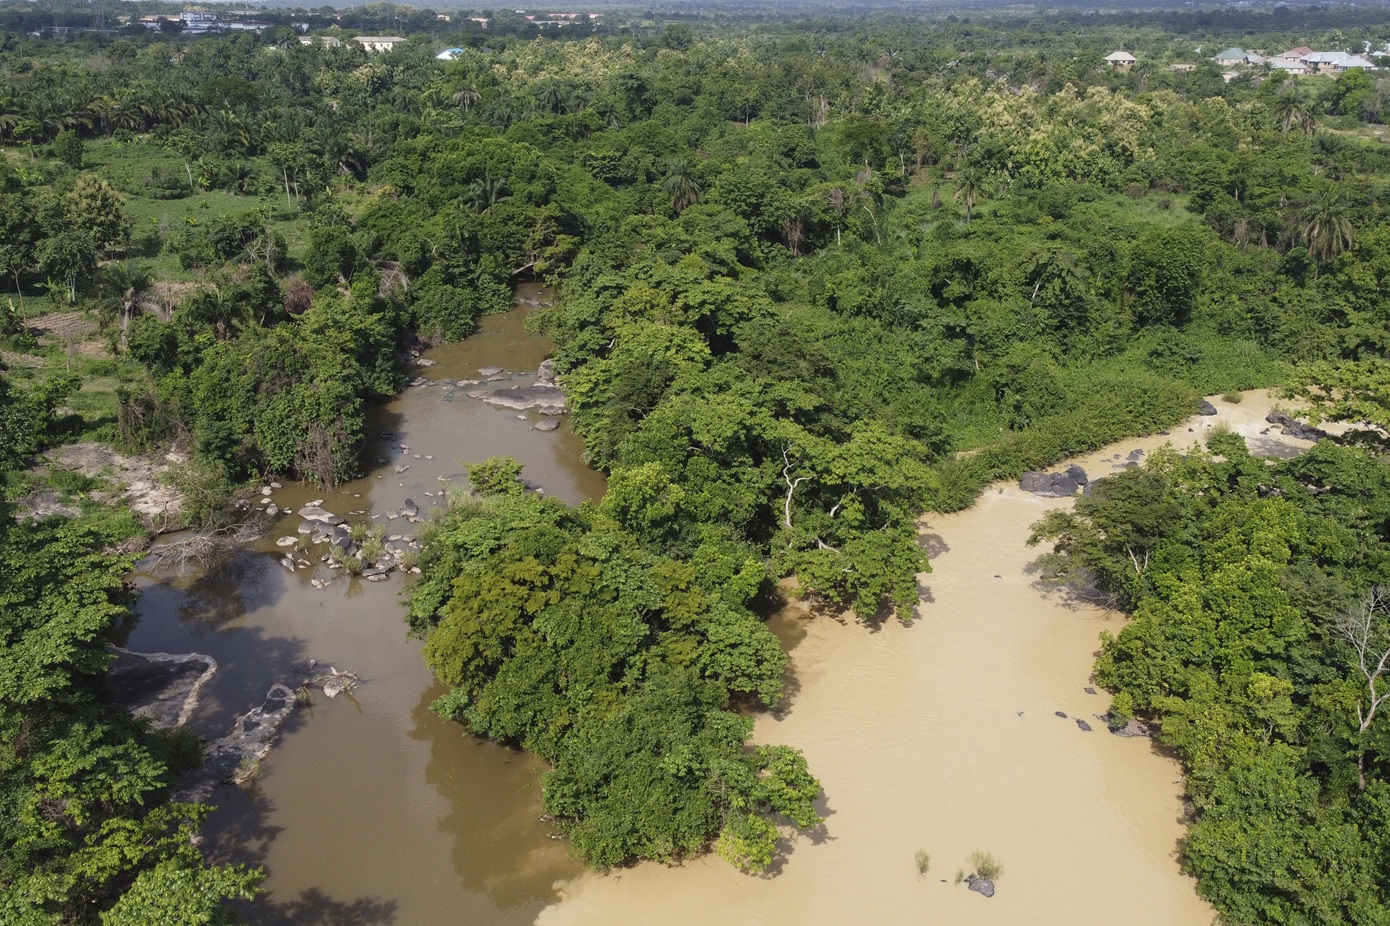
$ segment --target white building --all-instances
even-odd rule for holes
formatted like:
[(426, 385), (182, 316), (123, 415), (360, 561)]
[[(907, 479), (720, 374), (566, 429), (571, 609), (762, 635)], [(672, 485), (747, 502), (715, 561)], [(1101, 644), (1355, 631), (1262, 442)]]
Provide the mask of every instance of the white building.
[(369, 52), (373, 53), (390, 51), (398, 45), (405, 42), (404, 37), (394, 36), (358, 36), (353, 39), (359, 43)]

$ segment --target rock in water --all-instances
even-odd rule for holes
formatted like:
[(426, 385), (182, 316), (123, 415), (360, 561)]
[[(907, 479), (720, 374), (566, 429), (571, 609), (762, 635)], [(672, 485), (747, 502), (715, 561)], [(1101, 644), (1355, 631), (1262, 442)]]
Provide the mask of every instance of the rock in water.
[[(1034, 471), (1024, 473), (1020, 480), (1019, 485), (1022, 490), (1046, 497), (1069, 497), (1074, 495), (1082, 483), (1075, 479), (1069, 471), (1062, 473), (1049, 473)], [(1073, 468), (1080, 470), (1079, 466)], [(1083, 478), (1085, 473), (1081, 471)]]
[(988, 898), (993, 896), (995, 892), (995, 887), (990, 879), (978, 878), (971, 879), (968, 885), (969, 890), (977, 892)]
[(490, 366), (478, 369), (479, 374), (485, 377), (497, 375), (504, 372), (504, 368), (496, 366)]
[(419, 513), (419, 509), (417, 504), (413, 498), (407, 498), (404, 502), (401, 509), (403, 514), (408, 518), (418, 517)]
[(1055, 716), (1064, 719), (1068, 719), (1068, 715), (1064, 712), (1060, 711), (1055, 711)]
[(156, 729), (168, 729), (186, 724), (199, 703), (200, 690), (219, 666), (212, 657), (201, 654), (138, 653), (108, 644), (107, 650), (116, 654), (108, 669), (108, 687), (114, 700), (138, 716), (149, 720)]
[(280, 547), (285, 547), (294, 545), (298, 540), (298, 538), (294, 536), (284, 536), (276, 540), (276, 545)]
[(330, 525), (337, 525), (342, 523), (343, 519), (314, 504), (312, 504), (298, 510), (298, 515), (308, 521), (315, 521)]
[(534, 430), (547, 432), (556, 430), (559, 426), (559, 420), (554, 417), (548, 417), (534, 425)]
[(1326, 431), (1300, 422), (1286, 415), (1271, 413), (1265, 417), (1268, 423), (1281, 425), (1281, 434), (1303, 440), (1318, 441), (1328, 436)]
[(1090, 732), (1092, 728), (1087, 722), (1078, 718), (1076, 719), (1076, 723), (1079, 729), (1084, 732)]
[(1076, 464), (1072, 464), (1065, 470), (1065, 475), (1080, 486), (1084, 486), (1088, 484), (1089, 480), (1085, 470), (1080, 466)]
[(1218, 414), (1218, 410), (1208, 401), (1204, 400), (1201, 409), (1201, 414), (1205, 416), (1213, 416)]
[(556, 381), (555, 365), (553, 359), (547, 359), (541, 363), (537, 375), (537, 381), (538, 385), (554, 385)]
[[(1110, 730), (1114, 735), (1126, 738), (1149, 736), (1150, 731), (1147, 725), (1132, 717), (1124, 727), (1118, 727), (1111, 726)], [(1108, 714), (1106, 717), (1107, 722), (1114, 723)]]
[(563, 408), (565, 404), (565, 395), (558, 387), (551, 385), (536, 385), (530, 386), (509, 387), (490, 390), (484, 389), (470, 391), (467, 396), (501, 407), (517, 410), (522, 410), (535, 407), (554, 407)]

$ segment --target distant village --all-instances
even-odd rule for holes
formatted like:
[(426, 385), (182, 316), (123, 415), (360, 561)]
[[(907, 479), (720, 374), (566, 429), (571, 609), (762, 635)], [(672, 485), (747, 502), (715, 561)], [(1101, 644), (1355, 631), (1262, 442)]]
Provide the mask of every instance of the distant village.
[[(1376, 64), (1365, 56), (1339, 51), (1317, 51), (1307, 46), (1300, 46), (1268, 57), (1263, 51), (1249, 51), (1236, 47), (1227, 48), (1210, 59), (1224, 68), (1222, 77), (1228, 83), (1248, 73), (1253, 69), (1263, 69), (1269, 72), (1283, 72), (1293, 77), (1313, 75), (1337, 76), (1351, 69), (1377, 70)], [(1104, 60), (1110, 67), (1120, 70), (1130, 70), (1139, 60), (1128, 52), (1121, 50), (1109, 54)], [(1173, 71), (1193, 71), (1198, 65), (1191, 62), (1169, 65)], [(1390, 44), (1381, 51), (1390, 54)]]
[[(187, 10), (177, 15), (151, 15), (140, 17), (136, 22), (149, 30), (177, 31), (185, 35), (219, 34), (230, 32), (249, 32), (258, 33), (275, 25), (254, 18), (254, 13), (249, 11), (228, 11), (221, 14), (197, 10)], [(534, 13), (519, 9), (514, 11), (538, 29), (559, 29), (584, 24), (595, 24), (601, 13), (560, 12)], [(396, 45), (406, 40), (400, 36), (358, 36), (348, 41), (355, 41), (371, 52), (389, 51)], [(331, 36), (310, 37), (306, 34), (301, 37), (301, 44), (310, 44), (316, 41), (332, 46), (340, 46), (341, 40)], [(484, 29), (488, 28), (491, 18), (471, 16), (462, 19)], [(291, 24), (301, 34), (309, 32), (309, 24), (296, 22)], [(438, 13), (435, 19), (447, 23), (453, 20), (452, 14)]]

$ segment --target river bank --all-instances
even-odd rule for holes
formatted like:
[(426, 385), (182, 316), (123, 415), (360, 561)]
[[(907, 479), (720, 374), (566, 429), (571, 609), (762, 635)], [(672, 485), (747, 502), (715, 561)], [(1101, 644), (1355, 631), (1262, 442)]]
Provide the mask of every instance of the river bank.
[[(824, 834), (793, 843), (786, 864), (769, 879), (746, 877), (716, 858), (701, 858), (676, 868), (647, 864), (605, 875), (587, 873), (558, 887), (562, 900), (537, 918), (542, 925), (736, 922), (770, 924), (857, 922), (975, 924), (1127, 923), (1136, 926), (1206, 926), (1215, 915), (1180, 869), (1175, 852), (1184, 831), (1180, 768), (1149, 740), (1112, 737), (1097, 716), (1108, 709), (1107, 695), (1087, 693), (1101, 629), (1119, 630), (1124, 616), (1039, 586), (1029, 566), (1041, 551), (1025, 547), (1030, 525), (1050, 509), (1072, 505), (1073, 500), (1039, 497), (1010, 484), (995, 484), (966, 512), (924, 518), (920, 526), (936, 571), (920, 576), (921, 603), (912, 627), (891, 622), (876, 630), (793, 605), (774, 624), (791, 653), (788, 706), (779, 714), (759, 717), (755, 739), (798, 746), (826, 788)], [(1184, 450), (1220, 423), (1242, 434), (1257, 454), (1286, 456), (1312, 444), (1281, 435), (1264, 421), (1274, 402), (1258, 391), (1236, 404), (1213, 398), (1216, 416), (1196, 416), (1168, 434), (1125, 441), (1073, 460), (1098, 479), (1168, 442)], [(990, 900), (953, 883), (975, 849), (995, 853), (1005, 869)], [(913, 856), (919, 848), (932, 856), (929, 874), (919, 878)]]

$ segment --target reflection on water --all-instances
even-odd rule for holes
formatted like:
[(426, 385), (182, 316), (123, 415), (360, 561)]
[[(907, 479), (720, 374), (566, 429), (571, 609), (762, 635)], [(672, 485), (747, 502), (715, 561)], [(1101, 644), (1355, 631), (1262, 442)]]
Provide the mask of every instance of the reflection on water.
[[(538, 779), (544, 765), (530, 756), (473, 738), (427, 711), (441, 691), (423, 663), (418, 642), (406, 639), (401, 576), (382, 583), (360, 582), (321, 566), (292, 573), (280, 566), (276, 537), (295, 533), (299, 518), (282, 516), (256, 550), (232, 557), (206, 575), (170, 580), (136, 577), (142, 591), (135, 620), (122, 628), (115, 642), (138, 650), (207, 652), (220, 662), (194, 724), (203, 735), (220, 736), (234, 716), (260, 703), (271, 683), (302, 678), (294, 667), (310, 660), (360, 674), (356, 700), (323, 698), (296, 714), (281, 742), (263, 763), (260, 778), (247, 788), (219, 787), (212, 799), (219, 806), (206, 829), (212, 856), (266, 866), (265, 894), (242, 911), (252, 923), (272, 926), (399, 924), (514, 924), (530, 922), (553, 895), (552, 885), (580, 871), (540, 816)], [(528, 480), (571, 502), (602, 495), (604, 479), (580, 463), (582, 445), (566, 425), (551, 433), (531, 430), (539, 415), (494, 408), (464, 397), (456, 381), (479, 378), (479, 367), (500, 366), (525, 384), (551, 349), (548, 340), (524, 335), (525, 309), (487, 318), (475, 338), (426, 353), (436, 363), (416, 369), (431, 382), (370, 413), (367, 458), (386, 460), (365, 477), (329, 493), (291, 485), (274, 494), (275, 503), (290, 512), (315, 499), (346, 519), (385, 525), (392, 534), (412, 535), (418, 526), (385, 517), (410, 497), (425, 511), (443, 502), (444, 483), (461, 477), (463, 463), (507, 453), (524, 463)], [(534, 299), (545, 294), (528, 286), (518, 298)], [(331, 581), (323, 590), (310, 586), (314, 577)]]
[(451, 801), (437, 823), (439, 830), (453, 841), (453, 864), (468, 890), (485, 894), (503, 911), (523, 910), (533, 917), (541, 904), (554, 899), (553, 882), (573, 875), (577, 867), (567, 858), (564, 844), (554, 840), (516, 839), (516, 832), (535, 833), (539, 819), (538, 790), (544, 763), (529, 754), (506, 748), (479, 737), (460, 734), (455, 726), (444, 736), (439, 735), (440, 720), (427, 709), (445, 691), (438, 684), (426, 692), (412, 715), (416, 725), (410, 735), (428, 743), (431, 749), (425, 772), (427, 781), (443, 795), (455, 794), (461, 781), (488, 782), (483, 788), (472, 787), (466, 801)]

